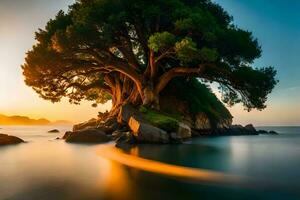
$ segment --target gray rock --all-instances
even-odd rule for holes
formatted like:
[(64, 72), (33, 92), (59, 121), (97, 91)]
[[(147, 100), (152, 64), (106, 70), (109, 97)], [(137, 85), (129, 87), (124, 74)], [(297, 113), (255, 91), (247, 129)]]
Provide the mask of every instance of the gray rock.
[(221, 135), (258, 135), (258, 133), (253, 126), (254, 125), (248, 125), (244, 127), (241, 125), (232, 125), (228, 128), (220, 129), (216, 132), (216, 134)]
[(129, 122), (128, 124), (133, 133), (134, 138), (135, 137), (138, 142), (157, 143), (169, 143), (170, 139), (168, 133), (165, 131), (147, 123), (140, 120), (135, 117), (130, 117)]
[(269, 131), (269, 134), (279, 134), (275, 131)]
[(0, 134), (0, 146), (5, 145), (17, 144), (25, 142), (23, 140), (17, 137), (4, 134)]
[(123, 131), (117, 130), (113, 132), (112, 135), (112, 139), (115, 140), (116, 140), (123, 135), (123, 134), (129, 132), (127, 131)]
[(73, 131), (78, 131), (86, 129), (96, 128), (99, 122), (97, 119), (90, 119), (89, 121), (74, 125), (73, 127)]
[(130, 149), (132, 146), (132, 145), (136, 144), (136, 141), (132, 133), (130, 132), (124, 132), (120, 134), (116, 140), (116, 147), (126, 150)]
[(249, 124), (245, 126), (244, 129), (249, 132), (256, 132), (256, 130), (252, 124)]
[(258, 133), (261, 134), (269, 134), (269, 132), (265, 130), (258, 130)]
[(192, 137), (192, 135), (191, 128), (187, 125), (183, 123), (179, 123), (178, 125), (178, 129), (177, 131), (175, 136), (173, 132), (173, 139), (187, 139)]
[(103, 131), (96, 129), (86, 129), (84, 130), (72, 132), (66, 132), (69, 134), (65, 134), (66, 136), (65, 138), (66, 142), (73, 143), (104, 143), (109, 141), (110, 140), (108, 136)]
[(60, 131), (56, 129), (55, 129), (48, 131), (48, 133), (59, 133)]
[(177, 136), (179, 135), (175, 132), (171, 132), (173, 133), (170, 133), (170, 141), (171, 143), (180, 144), (183, 142), (183, 139)]
[(68, 131), (66, 133), (65, 131), (64, 137), (63, 135), (62, 139), (64, 139), (64, 140), (72, 134), (72, 131)]

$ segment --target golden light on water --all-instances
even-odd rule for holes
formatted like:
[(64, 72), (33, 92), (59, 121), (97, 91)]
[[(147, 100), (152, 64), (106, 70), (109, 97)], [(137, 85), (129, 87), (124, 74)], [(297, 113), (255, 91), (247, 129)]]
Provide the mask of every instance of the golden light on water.
[(125, 154), (120, 150), (116, 148), (112, 144), (104, 145), (98, 148), (97, 151), (98, 155), (109, 160), (114, 161), (121, 164), (132, 168), (157, 174), (197, 181), (201, 182), (219, 184), (225, 184), (229, 183), (235, 185), (243, 185), (250, 182), (250, 178), (236, 175), (231, 175), (223, 173), (207, 170), (189, 167), (179, 166), (142, 158), (136, 156), (138, 153), (138, 148), (134, 148), (130, 151), (134, 154), (133, 155)]

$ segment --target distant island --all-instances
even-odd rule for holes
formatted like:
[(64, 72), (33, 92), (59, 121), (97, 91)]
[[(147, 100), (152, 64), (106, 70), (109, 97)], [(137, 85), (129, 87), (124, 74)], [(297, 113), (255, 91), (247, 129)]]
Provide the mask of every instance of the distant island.
[(68, 124), (72, 124), (72, 122), (64, 120), (60, 120), (58, 121), (52, 122), (48, 120), (43, 118), (39, 119), (32, 119), (26, 116), (8, 116), (1, 114), (0, 115), (0, 125), (55, 125)]

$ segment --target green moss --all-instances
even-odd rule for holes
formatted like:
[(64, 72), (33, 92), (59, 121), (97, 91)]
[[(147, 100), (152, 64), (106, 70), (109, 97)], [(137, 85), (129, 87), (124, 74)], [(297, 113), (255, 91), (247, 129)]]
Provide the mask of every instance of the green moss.
[(180, 116), (171, 116), (164, 113), (158, 112), (147, 108), (143, 106), (141, 106), (140, 109), (139, 109), (141, 113), (143, 113), (144, 118), (153, 125), (164, 130), (168, 132), (176, 131), (178, 128), (178, 124), (180, 120)]

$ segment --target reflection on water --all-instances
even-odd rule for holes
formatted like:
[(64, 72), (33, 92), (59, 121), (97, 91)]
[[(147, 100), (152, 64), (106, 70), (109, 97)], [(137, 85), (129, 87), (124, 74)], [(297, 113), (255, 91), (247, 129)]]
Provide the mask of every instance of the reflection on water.
[(207, 182), (218, 184), (223, 184), (244, 185), (251, 180), (250, 177), (246, 177), (226, 174), (213, 171), (182, 166), (169, 164), (152, 160), (146, 159), (139, 157), (139, 146), (136, 146), (130, 149), (130, 154), (132, 155), (126, 154), (112, 145), (104, 145), (99, 147), (97, 151), (100, 156), (109, 160), (118, 162), (119, 163), (132, 168), (154, 173), (159, 174), (187, 179), (190, 179), (203, 182)]
[[(71, 127), (2, 127), (1, 132), (19, 136), (30, 142), (16, 146), (0, 147), (0, 199), (9, 200), (88, 199), (207, 199), (299, 199), (300, 182), (297, 178), (300, 174), (298, 168), (300, 164), (300, 135), (290, 134), (275, 136), (264, 136), (199, 138), (191, 143), (180, 145), (141, 145), (128, 151), (128, 155), (122, 154), (117, 150), (106, 145), (72, 145), (53, 139), (60, 135)], [(249, 177), (256, 180), (261, 179), (269, 180), (273, 183), (279, 183), (283, 186), (277, 189), (271, 185), (265, 189), (260, 185), (250, 188), (237, 184), (232, 184), (230, 177), (224, 181), (230, 181), (225, 184), (208, 184), (208, 179), (201, 183), (198, 178), (185, 179), (189, 176), (202, 176), (200, 168), (220, 172), (223, 177), (223, 173)], [(54, 128), (60, 129), (62, 133), (47, 133), (47, 131)], [(162, 174), (153, 173), (153, 165), (157, 172), (166, 171)], [(148, 161), (144, 159), (151, 159), (156, 161)], [(107, 159), (115, 156), (113, 160)]]

